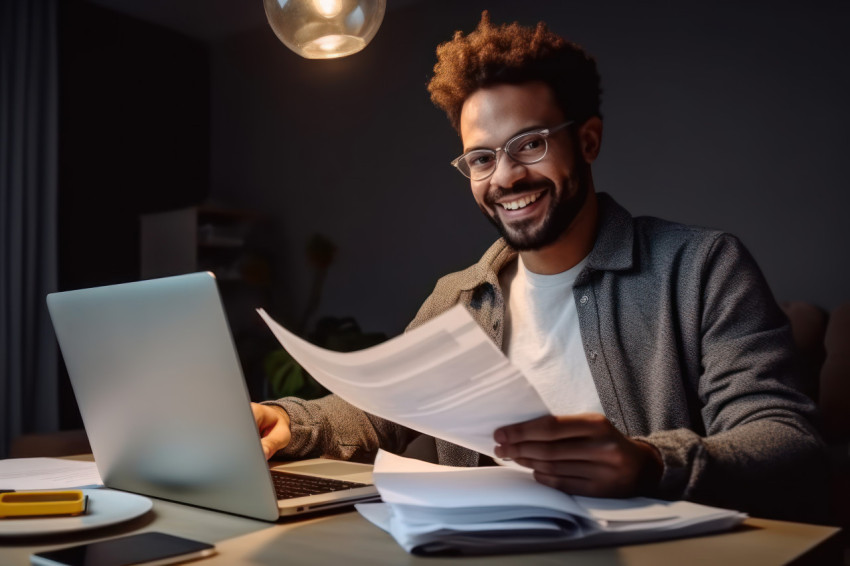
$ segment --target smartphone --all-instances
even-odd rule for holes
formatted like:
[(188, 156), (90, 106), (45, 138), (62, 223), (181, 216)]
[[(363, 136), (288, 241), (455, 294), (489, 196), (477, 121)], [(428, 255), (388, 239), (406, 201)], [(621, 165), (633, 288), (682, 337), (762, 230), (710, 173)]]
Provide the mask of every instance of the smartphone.
[(159, 532), (147, 532), (113, 539), (33, 554), (30, 558), (30, 564), (37, 566), (159, 566), (194, 560), (214, 555), (215, 551), (214, 546), (206, 543)]

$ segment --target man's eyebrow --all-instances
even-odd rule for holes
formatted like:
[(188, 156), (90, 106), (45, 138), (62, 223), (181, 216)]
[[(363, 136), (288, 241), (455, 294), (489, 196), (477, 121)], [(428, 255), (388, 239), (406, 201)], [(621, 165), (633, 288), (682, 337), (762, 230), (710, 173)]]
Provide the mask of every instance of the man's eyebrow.
[[(543, 125), (533, 125), (521, 129), (515, 132), (506, 139), (502, 143), (499, 147), (503, 147), (509, 141), (519, 135), (532, 131), (539, 130), (547, 129), (550, 127)], [(493, 151), (494, 147), (481, 145), (468, 148), (464, 147), (463, 150), (463, 154), (467, 153), (471, 151), (479, 150), (484, 149)]]

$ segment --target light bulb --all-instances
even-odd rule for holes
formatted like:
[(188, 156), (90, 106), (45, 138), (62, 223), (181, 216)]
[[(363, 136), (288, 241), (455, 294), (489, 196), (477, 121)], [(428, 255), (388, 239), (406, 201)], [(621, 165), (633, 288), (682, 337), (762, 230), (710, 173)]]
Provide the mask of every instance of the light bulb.
[(342, 0), (314, 0), (315, 7), (325, 18), (332, 18), (338, 15), (342, 10)]
[(386, 8), (386, 0), (263, 0), (268, 21), (278, 38), (290, 49), (303, 57), (313, 59), (326, 59), (346, 56), (362, 50), (373, 38), (381, 24)]

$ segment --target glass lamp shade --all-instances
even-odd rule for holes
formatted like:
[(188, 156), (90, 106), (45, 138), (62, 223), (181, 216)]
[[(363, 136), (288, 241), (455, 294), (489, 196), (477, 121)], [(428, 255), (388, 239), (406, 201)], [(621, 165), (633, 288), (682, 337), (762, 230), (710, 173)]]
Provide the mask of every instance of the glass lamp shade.
[(303, 57), (311, 59), (325, 59), (343, 57), (360, 51), (369, 43), (376, 33), (382, 21), (386, 7), (386, 0), (264, 0), (265, 12), (271, 27), (280, 40), (290, 49)]

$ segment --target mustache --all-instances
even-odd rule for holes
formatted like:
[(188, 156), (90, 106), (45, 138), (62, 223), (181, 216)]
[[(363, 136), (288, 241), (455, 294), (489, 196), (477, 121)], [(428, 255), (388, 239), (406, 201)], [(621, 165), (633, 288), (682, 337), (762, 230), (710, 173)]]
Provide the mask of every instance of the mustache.
[(499, 200), (512, 195), (516, 195), (536, 191), (542, 189), (549, 189), (554, 188), (554, 182), (547, 180), (538, 180), (540, 181), (524, 182), (518, 183), (509, 188), (500, 187), (496, 187), (488, 193), (485, 198), (485, 202), (490, 205), (494, 205)]

